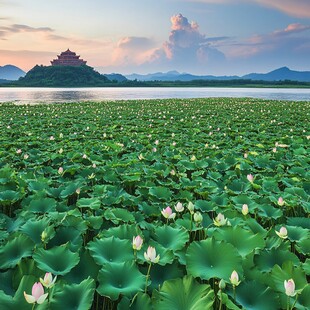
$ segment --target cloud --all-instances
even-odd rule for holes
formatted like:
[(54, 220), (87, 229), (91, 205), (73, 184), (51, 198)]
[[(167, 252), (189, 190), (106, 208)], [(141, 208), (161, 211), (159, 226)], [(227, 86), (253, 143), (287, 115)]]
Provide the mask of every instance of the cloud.
[(187, 0), (193, 2), (200, 2), (216, 4), (230, 4), (251, 3), (256, 3), (262, 6), (267, 7), (281, 11), (288, 15), (303, 18), (310, 18), (310, 0)]
[(18, 24), (12, 24), (14, 25), (6, 26), (0, 26), (0, 36), (2, 37), (6, 37), (13, 34), (22, 33), (50, 33), (54, 31), (54, 30), (48, 27), (41, 27), (37, 28), (26, 25)]
[(255, 68), (260, 67), (260, 71), (264, 70), (264, 68), (271, 69), (292, 64), (295, 68), (304, 69), (309, 62), (310, 46), (310, 35), (309, 37), (310, 26), (297, 23), (286, 25), (285, 28), (276, 30), (262, 35), (254, 35), (244, 39), (234, 39), (230, 41), (226, 41), (221, 47), (225, 53), (229, 64), (232, 66), (240, 68), (242, 64), (251, 70), (251, 67)]
[(153, 53), (156, 48), (155, 42), (150, 38), (142, 37), (129, 36), (120, 39), (117, 44), (113, 52), (112, 59), (112, 64), (122, 65), (127, 66), (125, 65), (130, 65), (134, 64), (136, 65), (140, 65), (146, 62), (150, 61)]
[(208, 38), (199, 31), (199, 25), (195, 22), (189, 22), (188, 19), (181, 14), (178, 14), (171, 17), (171, 31), (168, 40), (162, 44), (162, 48), (157, 50), (153, 58), (158, 64), (164, 64), (171, 69), (175, 69), (183, 71), (197, 72), (199, 70), (211, 71), (217, 67), (220, 62), (225, 62), (225, 55), (215, 47), (215, 43), (224, 38)]

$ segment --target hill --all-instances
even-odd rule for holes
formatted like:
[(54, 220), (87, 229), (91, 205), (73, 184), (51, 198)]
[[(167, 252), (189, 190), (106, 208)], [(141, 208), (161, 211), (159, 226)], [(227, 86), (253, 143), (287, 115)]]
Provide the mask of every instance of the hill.
[(24, 71), (17, 67), (13, 65), (6, 65), (4, 66), (0, 66), (0, 79), (3, 80), (17, 80), (21, 77), (25, 76), (26, 73)]
[(104, 76), (106, 76), (110, 81), (123, 82), (127, 81), (128, 79), (124, 76), (120, 74), (116, 73), (112, 73), (110, 74), (104, 74)]
[(27, 73), (25, 77), (19, 79), (15, 84), (17, 86), (45, 87), (92, 87), (105, 86), (106, 83), (112, 83), (106, 76), (102, 75), (93, 69), (93, 68), (86, 65), (80, 66), (39, 66), (37, 65)]
[(290, 69), (286, 67), (281, 67), (283, 68), (280, 68), (265, 74), (261, 74), (253, 73), (243, 76), (244, 79), (258, 80), (267, 81), (280, 81), (287, 80), (303, 82), (310, 82), (310, 71), (298, 71), (290, 70)]
[(242, 76), (224, 76), (202, 75), (194, 75), (187, 73), (180, 73), (176, 71), (170, 71), (166, 73), (158, 72), (144, 75), (136, 74), (127, 75), (126, 77), (130, 80), (147, 81), (184, 81), (207, 80), (220, 81), (237, 80), (241, 79), (246, 80), (269, 81), (282, 81), (286, 80), (304, 82), (310, 82), (310, 71), (305, 71), (303, 72), (290, 70), (289, 68), (285, 67), (274, 70), (268, 73), (262, 74), (253, 73)]

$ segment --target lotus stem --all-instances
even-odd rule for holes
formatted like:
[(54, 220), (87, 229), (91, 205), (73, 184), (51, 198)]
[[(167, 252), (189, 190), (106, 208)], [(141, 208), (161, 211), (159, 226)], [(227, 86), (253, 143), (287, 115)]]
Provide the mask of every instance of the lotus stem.
[(150, 273), (151, 265), (153, 264), (149, 263), (149, 265), (146, 277), (145, 294), (146, 293), (147, 293), (148, 279), (150, 275)]
[(234, 284), (233, 286), (233, 296), (234, 304), (236, 301), (236, 288)]
[(220, 288), (220, 301), (219, 310), (222, 310), (222, 291)]
[(290, 310), (290, 298), (291, 297), (287, 296), (287, 310)]
[(32, 310), (35, 308), (35, 303), (33, 303)]
[(297, 301), (298, 295), (296, 293), (296, 298), (292, 306), (291, 310), (293, 310)]

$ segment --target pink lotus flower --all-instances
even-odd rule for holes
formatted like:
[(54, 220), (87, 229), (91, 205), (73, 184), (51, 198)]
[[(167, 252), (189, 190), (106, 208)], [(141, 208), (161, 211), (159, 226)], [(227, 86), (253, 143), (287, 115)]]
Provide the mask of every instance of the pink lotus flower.
[(238, 286), (240, 283), (238, 273), (234, 270), (231, 275), (229, 279), (230, 279), (231, 284), (234, 286)]
[(293, 279), (289, 279), (287, 282), (285, 279), (284, 283), (285, 293), (287, 296), (291, 296), (292, 297), (296, 295), (295, 288), (295, 284)]
[(33, 303), (38, 302), (36, 303), (41, 304), (44, 302), (48, 295), (48, 293), (44, 294), (44, 289), (41, 283), (40, 282), (36, 282), (32, 287), (32, 295), (28, 295), (24, 290), (24, 296), (27, 302), (29, 303)]
[(243, 215), (247, 215), (249, 211), (248, 206), (247, 204), (243, 204), (242, 209), (242, 213)]
[(285, 203), (284, 199), (281, 197), (279, 197), (278, 201), (278, 205), (281, 206), (283, 206)]
[(82, 158), (85, 159), (87, 159), (87, 155), (85, 154), (83, 154)]
[(54, 136), (50, 136), (49, 140), (53, 141), (54, 140), (55, 140)]
[(253, 175), (252, 174), (248, 174), (247, 177), (248, 181), (251, 183), (253, 183), (254, 179)]
[(56, 275), (54, 278), (54, 280), (51, 273), (46, 273), (44, 277), (44, 279), (40, 278), (40, 282), (42, 283), (44, 287), (48, 288), (52, 288), (54, 285), (56, 281), (57, 277)]
[(133, 240), (132, 245), (134, 250), (138, 250), (138, 252), (141, 248), (143, 243), (143, 239), (138, 235), (139, 236), (133, 237)]
[(279, 231), (276, 231), (276, 233), (280, 238), (285, 239), (288, 237), (288, 233), (286, 227), (282, 226)]
[(176, 213), (173, 213), (171, 208), (168, 205), (168, 207), (162, 210), (161, 212), (163, 216), (167, 219), (174, 219), (176, 215)]
[(16, 152), (17, 154), (21, 154), (22, 152), (21, 148), (20, 150), (19, 148)]
[(157, 255), (156, 257), (156, 251), (154, 247), (149, 246), (146, 253), (145, 251), (144, 254), (144, 258), (151, 263), (158, 263), (159, 259), (160, 259), (160, 255)]

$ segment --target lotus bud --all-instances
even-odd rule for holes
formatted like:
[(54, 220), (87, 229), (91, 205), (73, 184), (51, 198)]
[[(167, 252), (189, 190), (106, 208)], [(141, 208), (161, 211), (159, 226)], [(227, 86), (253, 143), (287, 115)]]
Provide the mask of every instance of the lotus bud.
[(194, 221), (199, 224), (200, 223), (202, 222), (203, 218), (201, 213), (197, 211), (197, 212), (194, 213)]
[(248, 155), (247, 153), (243, 153), (245, 154), (243, 155), (245, 159), (249, 156)]
[(143, 243), (143, 239), (138, 235), (139, 236), (133, 237), (133, 239), (132, 246), (134, 250), (138, 250), (138, 252), (141, 248)]
[(41, 242), (42, 240), (43, 244), (48, 236), (46, 230), (44, 230), (41, 234)]
[(54, 140), (55, 140), (54, 136), (50, 136), (49, 140), (53, 141)]
[(145, 251), (144, 253), (144, 257), (148, 262), (153, 263), (158, 263), (159, 259), (160, 259), (160, 255), (157, 255), (156, 257), (156, 251), (154, 247), (149, 246), (146, 253)]
[(21, 151), (23, 150), (20, 149), (16, 150), (17, 155), (18, 154), (21, 154), (23, 152)]
[(63, 134), (61, 132), (59, 135), (60, 140), (61, 139), (63, 138)]
[(242, 209), (242, 214), (246, 216), (247, 215), (249, 211), (248, 206), (247, 204), (243, 204)]
[(155, 143), (155, 145), (158, 145), (159, 144), (159, 140), (156, 140)]
[(87, 155), (85, 154), (83, 154), (82, 158), (85, 159), (87, 159)]
[(253, 183), (254, 179), (253, 175), (252, 174), (248, 174), (247, 177), (248, 181), (251, 183)]
[(190, 159), (191, 161), (195, 161), (196, 160), (196, 156), (194, 154)]
[(77, 188), (75, 192), (76, 192), (77, 195), (79, 195), (81, 190), (80, 188)]
[(282, 226), (279, 231), (276, 231), (276, 233), (280, 238), (285, 239), (288, 237), (288, 233), (286, 227)]
[(60, 155), (61, 154), (63, 153), (63, 149), (62, 148), (58, 151)]
[(177, 212), (181, 212), (184, 211), (184, 207), (182, 203), (178, 202), (175, 207), (175, 209)]
[(64, 170), (63, 167), (59, 167), (58, 172), (58, 174), (61, 174), (59, 175), (63, 174)]
[(238, 273), (234, 270), (231, 275), (229, 279), (230, 279), (231, 284), (234, 286), (238, 286), (240, 283)]
[(24, 158), (25, 160), (29, 158), (29, 155), (28, 154), (24, 154)]
[(224, 290), (226, 288), (226, 284), (224, 280), (222, 278), (219, 283), (219, 289)]
[(44, 287), (48, 288), (52, 288), (54, 285), (56, 281), (57, 277), (56, 275), (54, 278), (54, 280), (51, 273), (46, 273), (44, 277), (44, 279), (40, 278), (40, 282), (42, 283)]
[(223, 214), (221, 213), (219, 213), (215, 219), (213, 221), (215, 226), (219, 226), (217, 227), (223, 226), (227, 224), (227, 220)]
[(189, 202), (187, 208), (192, 214), (194, 211), (194, 204), (191, 202)]
[(287, 282), (285, 279), (284, 283), (285, 293), (287, 296), (291, 296), (292, 297), (296, 295), (295, 288), (295, 284), (293, 279), (289, 279)]
[(278, 205), (281, 206), (283, 206), (285, 203), (284, 199), (281, 197), (279, 197), (278, 201)]
[(41, 304), (44, 302), (48, 295), (48, 293), (44, 294), (44, 289), (41, 283), (40, 282), (36, 282), (32, 287), (32, 295), (28, 295), (24, 290), (24, 296), (27, 302), (31, 304), (35, 303)]
[(167, 219), (174, 219), (176, 215), (176, 213), (173, 213), (171, 208), (168, 205), (168, 207), (162, 210), (161, 212), (163, 216)]

